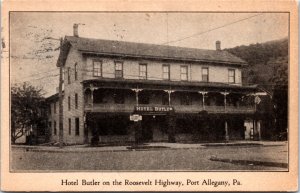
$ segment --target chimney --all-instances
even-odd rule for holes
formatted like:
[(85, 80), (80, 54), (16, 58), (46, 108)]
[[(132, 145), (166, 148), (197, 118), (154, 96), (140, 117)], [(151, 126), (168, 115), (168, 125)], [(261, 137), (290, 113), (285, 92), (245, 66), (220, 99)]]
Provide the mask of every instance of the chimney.
[(218, 39), (218, 41), (216, 41), (216, 50), (219, 51), (221, 50), (221, 43)]
[(75, 37), (79, 37), (78, 32), (78, 24), (74, 23), (76, 24), (73, 24), (73, 36)]

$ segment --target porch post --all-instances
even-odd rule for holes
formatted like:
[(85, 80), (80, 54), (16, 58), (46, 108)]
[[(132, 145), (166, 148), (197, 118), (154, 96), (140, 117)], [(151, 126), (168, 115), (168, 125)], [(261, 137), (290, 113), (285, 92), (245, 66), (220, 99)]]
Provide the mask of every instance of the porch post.
[(205, 95), (209, 92), (200, 91), (197, 93), (202, 94), (202, 107), (204, 111), (205, 109)]
[(91, 145), (93, 146), (97, 146), (99, 143), (99, 125), (96, 117), (95, 116), (93, 122), (93, 126), (92, 130), (93, 134), (91, 141)]
[(261, 140), (261, 121), (259, 120), (257, 120), (256, 123), (257, 124), (256, 127), (258, 135), (258, 140)]
[(224, 95), (224, 110), (226, 113), (226, 109), (227, 103), (226, 96), (230, 93), (228, 92), (224, 91), (226, 92), (221, 92), (222, 95)]
[[(141, 143), (142, 133), (142, 128), (141, 121), (136, 121), (134, 122), (135, 138), (135, 145), (137, 145)], [(140, 89), (137, 87), (138, 88), (130, 89), (135, 92), (136, 98), (136, 106), (140, 105), (139, 104), (139, 97), (138, 93), (142, 91), (144, 89)]]
[(167, 116), (168, 132), (168, 142), (173, 143), (175, 143), (176, 142), (175, 135), (176, 118), (176, 116), (174, 114), (174, 112), (168, 112)]
[(176, 92), (173, 90), (163, 90), (168, 93), (168, 104), (170, 107), (171, 103), (171, 93)]
[(136, 88), (137, 89), (130, 89), (136, 93), (136, 104), (138, 107), (139, 103), (139, 98), (138, 93), (144, 89), (140, 89)]
[(94, 99), (93, 95), (95, 87), (94, 89), (93, 85), (90, 85), (91, 95), (91, 100), (92, 106), (93, 108)]
[(225, 140), (226, 142), (229, 141), (228, 127), (227, 120), (225, 120)]
[(83, 122), (84, 120), (84, 143), (87, 144), (88, 144), (88, 132), (87, 119), (87, 115), (84, 111)]
[(142, 135), (142, 128), (141, 121), (136, 121), (134, 122), (135, 136), (135, 145), (137, 145), (141, 143)]

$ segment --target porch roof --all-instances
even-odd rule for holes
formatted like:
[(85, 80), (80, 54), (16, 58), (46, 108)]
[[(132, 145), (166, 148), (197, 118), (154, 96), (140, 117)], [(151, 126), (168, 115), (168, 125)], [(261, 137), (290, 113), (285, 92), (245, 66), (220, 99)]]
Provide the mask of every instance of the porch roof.
[(210, 82), (183, 81), (178, 81), (156, 80), (150, 80), (128, 79), (120, 79), (103, 78), (99, 79), (95, 79), (85, 80), (82, 82), (85, 87), (91, 84), (95, 87), (109, 88), (128, 89), (136, 88), (152, 90), (162, 90), (169, 89), (181, 91), (223, 91), (252, 92), (257, 92), (258, 90), (257, 85), (253, 85), (245, 86), (228, 84), (224, 83)]

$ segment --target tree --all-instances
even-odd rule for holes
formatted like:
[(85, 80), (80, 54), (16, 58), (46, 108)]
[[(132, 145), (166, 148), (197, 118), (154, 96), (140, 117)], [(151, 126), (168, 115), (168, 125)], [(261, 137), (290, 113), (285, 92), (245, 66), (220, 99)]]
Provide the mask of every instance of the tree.
[(245, 60), (249, 64), (248, 67), (243, 69), (243, 83), (254, 84), (258, 84), (260, 88), (265, 90), (272, 95), (272, 101), (273, 105), (272, 110), (272, 117), (274, 116), (275, 127), (274, 130), (276, 135), (279, 136), (287, 132), (288, 124), (288, 65), (289, 61), (288, 52), (288, 38), (283, 38), (285, 39), (271, 41), (269, 42), (259, 44), (252, 44), (248, 46), (239, 46), (234, 48), (226, 49), (229, 52)]
[(287, 57), (282, 59), (278, 59), (274, 62), (275, 64), (274, 76), (271, 79), (271, 80), (273, 84), (273, 94), (274, 112), (276, 120), (276, 129), (278, 133), (283, 133), (287, 132), (288, 122), (288, 69), (288, 61)]
[(32, 86), (25, 82), (21, 85), (15, 85), (11, 87), (11, 142), (15, 145), (16, 140), (24, 135), (29, 132), (30, 132), (33, 127), (35, 127), (45, 120), (45, 115), (42, 111), (42, 107), (44, 100), (43, 96), (42, 89)]

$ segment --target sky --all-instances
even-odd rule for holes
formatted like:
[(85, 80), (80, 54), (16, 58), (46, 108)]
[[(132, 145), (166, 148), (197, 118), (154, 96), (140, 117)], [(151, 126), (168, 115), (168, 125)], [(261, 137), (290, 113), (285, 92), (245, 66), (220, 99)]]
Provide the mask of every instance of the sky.
[[(73, 24), (78, 23), (85, 24), (79, 26), (79, 36), (82, 37), (125, 41), (158, 44), (205, 49), (215, 49), (215, 43), (217, 40), (221, 41), (221, 48), (231, 48), (236, 46), (260, 43), (284, 38), (288, 36), (288, 13), (208, 13), (142, 12), (129, 13), (123, 12), (95, 12), (91, 13), (85, 12), (80, 13), (72, 12), (13, 12), (10, 16), (10, 50), (11, 80), (12, 84), (27, 81), (36, 86), (41, 87), (45, 90), (45, 96), (49, 96), (55, 93), (58, 86), (58, 71), (56, 64), (59, 52), (59, 41), (55, 39), (69, 35), (73, 35)], [(50, 37), (54, 39), (44, 39)]]

